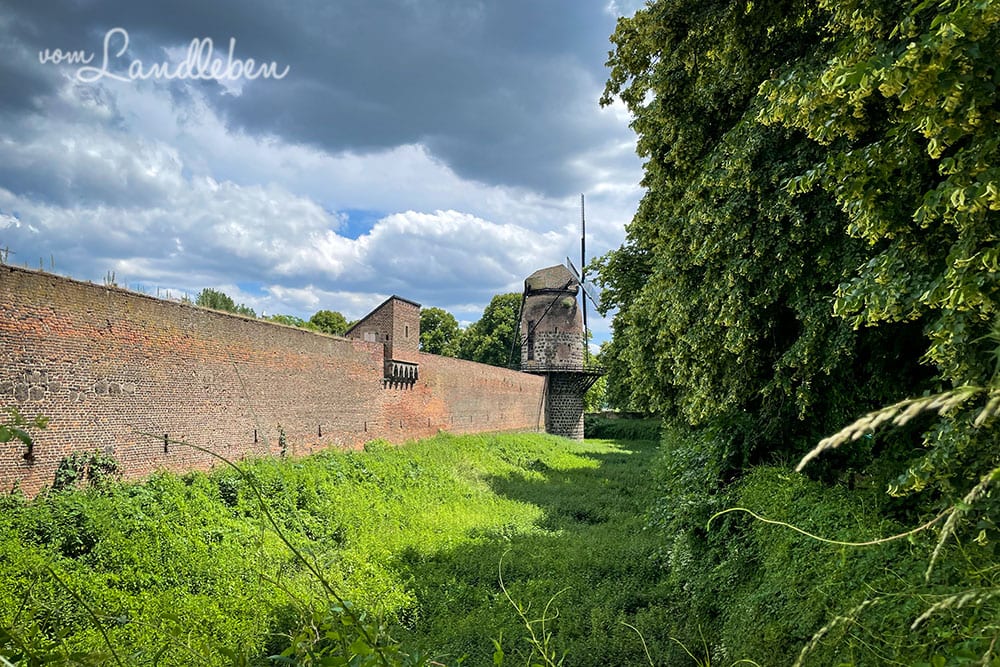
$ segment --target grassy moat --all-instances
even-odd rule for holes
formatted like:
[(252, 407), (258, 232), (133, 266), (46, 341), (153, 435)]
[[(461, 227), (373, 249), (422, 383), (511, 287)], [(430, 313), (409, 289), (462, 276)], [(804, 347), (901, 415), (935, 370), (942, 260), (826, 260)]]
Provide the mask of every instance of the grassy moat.
[(914, 528), (914, 518), (879, 486), (809, 478), (780, 464), (754, 466), (739, 481), (720, 486), (719, 469), (711, 464), (711, 434), (667, 427), (660, 440), (656, 422), (603, 423), (606, 439), (579, 442), (538, 434), (443, 435), (397, 447), (371, 441), (363, 452), (329, 452), (302, 459), (263, 459), (220, 468), (211, 474), (157, 475), (140, 485), (105, 481), (88, 489), (46, 492), (30, 503), (15, 493), (0, 500), (0, 664), (28, 665), (544, 665), (885, 665), (949, 665), (978, 652), (995, 620), (989, 597), (954, 601), (954, 581), (972, 577), (985, 596), (995, 588), (996, 569), (987, 544), (950, 545), (929, 577), (925, 572), (938, 535)]
[[(503, 664), (524, 664), (534, 650), (575, 665), (647, 664), (643, 639), (652, 655), (662, 655), (670, 642), (660, 560), (661, 537), (646, 527), (645, 513), (656, 491), (648, 474), (658, 445), (655, 441), (591, 440), (581, 443), (532, 433), (454, 437), (445, 435), (395, 448), (375, 442), (356, 453), (330, 452), (299, 460), (259, 460), (240, 464), (259, 489), (282, 534), (353, 608), (383, 622), (382, 632), (403, 644), (401, 651), (447, 664), (491, 664), (503, 654)], [(330, 595), (269, 524), (247, 478), (226, 466), (211, 474), (157, 475), (142, 484), (112, 484), (85, 490), (46, 493), (31, 503), (9, 495), (0, 516), (0, 655), (57, 664), (275, 664), (267, 658), (283, 651), (331, 607)], [(529, 641), (533, 630), (539, 642), (534, 649)]]

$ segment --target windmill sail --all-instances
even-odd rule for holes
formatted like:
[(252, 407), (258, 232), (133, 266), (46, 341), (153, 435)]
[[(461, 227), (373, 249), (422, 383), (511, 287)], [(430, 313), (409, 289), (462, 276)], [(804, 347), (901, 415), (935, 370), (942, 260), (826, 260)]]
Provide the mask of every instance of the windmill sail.
[(567, 256), (565, 265), (572, 273), (586, 296), (596, 308), (600, 308), (601, 294), (601, 290), (591, 282), (583, 280), (580, 273), (570, 259)]

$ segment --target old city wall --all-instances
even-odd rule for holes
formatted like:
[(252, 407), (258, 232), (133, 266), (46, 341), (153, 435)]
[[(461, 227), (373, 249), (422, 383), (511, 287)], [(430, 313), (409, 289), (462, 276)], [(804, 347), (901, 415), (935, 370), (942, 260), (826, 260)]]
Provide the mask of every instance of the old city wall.
[(217, 463), (210, 455), (173, 443), (178, 439), (205, 446), (231, 459), (260, 455), (301, 455), (329, 447), (352, 448), (377, 437), (396, 443), (446, 430), (457, 433), (544, 429), (544, 378), (448, 358), (419, 353), (419, 380), (412, 385), (383, 386), (383, 344), (333, 337), (33, 271), (0, 265), (0, 411), (13, 406), (26, 416), (44, 415), (52, 419), (48, 429), (36, 432), (31, 458), (19, 440), (0, 444), (0, 492), (17, 486), (30, 496), (52, 483), (59, 461), (72, 452), (96, 450), (114, 455), (128, 478), (139, 478), (161, 468), (176, 471), (211, 468)]

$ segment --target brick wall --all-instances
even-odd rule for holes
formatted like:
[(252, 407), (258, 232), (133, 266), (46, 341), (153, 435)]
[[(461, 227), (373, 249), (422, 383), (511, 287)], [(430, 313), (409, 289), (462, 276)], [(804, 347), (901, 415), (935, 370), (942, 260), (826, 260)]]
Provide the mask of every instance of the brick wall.
[(370, 313), (356, 323), (345, 333), (345, 337), (354, 340), (361, 340), (388, 345), (391, 336), (392, 326), (392, 298), (381, 304)]
[(345, 336), (350, 339), (376, 341), (384, 344), (387, 358), (399, 361), (416, 362), (419, 350), (420, 324), (420, 305), (410, 301), (394, 296), (388, 299), (348, 330)]
[(26, 460), (21, 442), (0, 443), (0, 492), (17, 484), (29, 495), (50, 484), (61, 458), (75, 451), (107, 451), (119, 460), (127, 477), (140, 477), (160, 468), (178, 471), (213, 467), (214, 459), (189, 448), (164, 444), (163, 438), (189, 440), (231, 458), (281, 453), (279, 433), (284, 433), (286, 454), (299, 455), (329, 447), (356, 447), (369, 439), (382, 438), (397, 443), (445, 430), (463, 432), (494, 430), (541, 430), (544, 419), (543, 378), (417, 352), (421, 378), (410, 387), (383, 387), (384, 344), (324, 335), (32, 271), (0, 265), (0, 410), (13, 406), (29, 417), (40, 414), (51, 418), (50, 428), (35, 433), (34, 460)]
[(403, 299), (392, 298), (392, 323), (393, 327), (388, 352), (392, 360), (418, 362), (420, 328), (420, 305)]

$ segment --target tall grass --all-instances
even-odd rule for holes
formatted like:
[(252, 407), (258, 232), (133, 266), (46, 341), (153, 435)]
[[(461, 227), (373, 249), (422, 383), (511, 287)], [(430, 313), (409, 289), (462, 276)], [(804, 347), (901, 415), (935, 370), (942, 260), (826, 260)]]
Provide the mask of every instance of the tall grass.
[[(26, 664), (89, 664), (110, 660), (109, 645), (124, 665), (262, 664), (314, 630), (328, 598), (303, 562), (296, 558), (264, 517), (252, 486), (257, 486), (283, 537), (378, 629), (447, 663), (491, 664), (498, 645), (510, 665), (525, 662), (534, 651), (518, 612), (501, 589), (497, 569), (502, 557), (504, 587), (522, 611), (533, 618), (563, 588), (548, 610), (549, 649), (572, 665), (646, 662), (641, 640), (623, 622), (638, 628), (653, 652), (669, 639), (659, 631), (666, 611), (657, 584), (656, 537), (641, 528), (651, 489), (642, 482), (656, 443), (575, 442), (539, 435), (442, 436), (396, 448), (375, 441), (358, 453), (329, 452), (296, 461), (259, 460), (243, 463), (244, 475), (223, 468), (212, 474), (156, 475), (143, 484), (106, 485), (99, 489), (47, 492), (30, 503), (15, 495), (0, 500), (0, 655), (21, 655)], [(25, 657), (25, 647), (43, 655)]]

